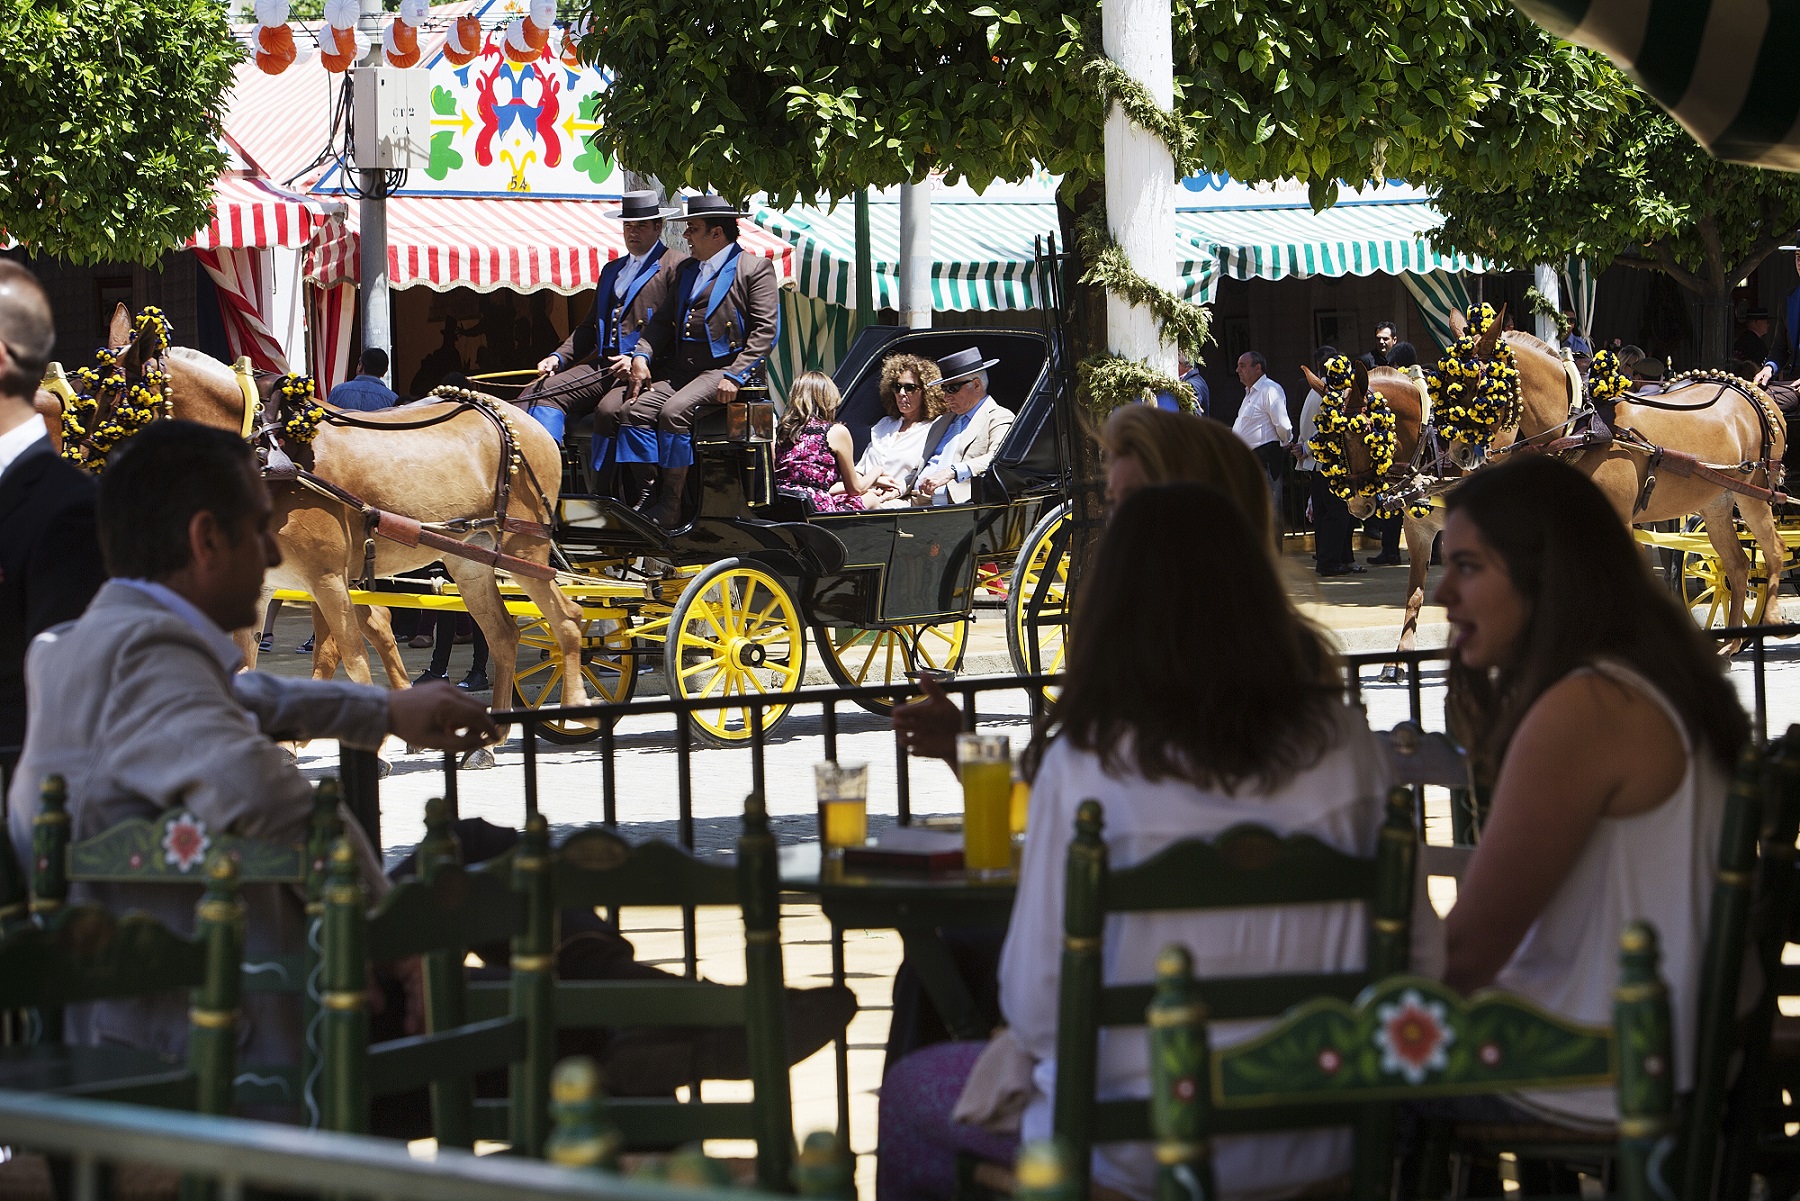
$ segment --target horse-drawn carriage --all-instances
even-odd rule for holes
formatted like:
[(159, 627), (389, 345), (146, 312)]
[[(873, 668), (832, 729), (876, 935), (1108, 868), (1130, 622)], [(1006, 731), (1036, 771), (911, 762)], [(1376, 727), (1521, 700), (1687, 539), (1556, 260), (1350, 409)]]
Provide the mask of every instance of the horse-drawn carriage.
[[(935, 359), (976, 343), (999, 364), (990, 370), (990, 394), (1017, 415), (989, 471), (976, 477), (969, 504), (818, 514), (774, 484), (775, 405), (758, 389), (704, 415), (695, 427), (695, 465), (676, 528), (666, 531), (612, 497), (566, 489), (558, 501), (556, 542), (570, 568), (563, 591), (581, 605), (584, 630), (583, 670), (589, 689), (608, 701), (628, 700), (643, 668), (659, 666), (670, 695), (696, 699), (790, 690), (801, 685), (810, 640), (833, 680), (846, 685), (891, 683), (921, 669), (954, 671), (961, 665), (981, 575), (1008, 593), (1009, 647), (1019, 670), (1052, 669), (1063, 632), (1061, 549), (1074, 431), (1052, 334), (1001, 330), (917, 331), (881, 326), (864, 331), (834, 374), (844, 399), (837, 417), (852, 431), (859, 455), (881, 416), (880, 367), (887, 354), (908, 353)], [(548, 657), (541, 664), (520, 663), (516, 692), (530, 708), (563, 701), (561, 667)], [(696, 733), (710, 741), (733, 742), (750, 737), (748, 710), (723, 710), (695, 715)], [(565, 489), (585, 481), (585, 438), (576, 432), (565, 449)], [(579, 741), (598, 731), (555, 722), (542, 728), (548, 737)], [(550, 645), (548, 631), (535, 623), (525, 630), (525, 644)]]
[[(146, 421), (172, 415), (238, 431), (255, 445), (276, 497), (275, 529), (286, 561), (270, 573), (276, 598), (315, 602), (325, 630), (314, 671), (370, 678), (363, 637), (374, 643), (393, 684), (406, 679), (385, 613), (395, 607), (469, 611), (494, 648), (496, 706), (512, 697), (528, 708), (630, 699), (642, 674), (659, 670), (671, 696), (714, 700), (793, 690), (802, 684), (809, 640), (840, 684), (891, 684), (920, 669), (955, 670), (961, 662), (980, 580), (1007, 593), (1008, 646), (1019, 670), (1056, 670), (1063, 636), (1068, 491), (1076, 437), (1069, 374), (1057, 331), (866, 329), (836, 371), (843, 420), (862, 449), (881, 411), (880, 361), (898, 351), (938, 358), (977, 343), (992, 359), (990, 394), (1017, 417), (968, 504), (817, 515), (774, 483), (775, 406), (758, 387), (703, 415), (695, 427), (696, 460), (677, 524), (667, 531), (615, 499), (580, 489), (579, 435), (565, 449), (525, 414), (482, 393), (440, 389), (431, 401), (367, 415), (321, 409), (300, 377), (255, 380), (242, 360), (235, 368), (170, 344), (161, 315), (131, 323), (120, 309), (98, 368), (46, 381), (65, 411), (66, 453), (99, 468), (107, 449)], [(727, 744), (751, 738), (749, 707), (694, 714), (696, 736)], [(579, 742), (600, 735), (592, 721), (541, 725), (547, 738)], [(450, 580), (417, 579), (419, 569), (441, 557)], [(780, 721), (785, 707), (764, 710), (764, 723)]]

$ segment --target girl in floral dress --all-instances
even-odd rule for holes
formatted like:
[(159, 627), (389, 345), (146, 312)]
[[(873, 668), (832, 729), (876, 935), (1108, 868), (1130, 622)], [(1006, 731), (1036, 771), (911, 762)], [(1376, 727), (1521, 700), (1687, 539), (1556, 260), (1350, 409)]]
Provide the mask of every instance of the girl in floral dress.
[(776, 487), (805, 500), (813, 513), (858, 512), (863, 506), (858, 494), (868, 489), (874, 480), (864, 480), (856, 472), (852, 436), (846, 427), (833, 421), (842, 396), (830, 378), (817, 371), (808, 371), (797, 380), (789, 393), (786, 410), (777, 429), (775, 472)]

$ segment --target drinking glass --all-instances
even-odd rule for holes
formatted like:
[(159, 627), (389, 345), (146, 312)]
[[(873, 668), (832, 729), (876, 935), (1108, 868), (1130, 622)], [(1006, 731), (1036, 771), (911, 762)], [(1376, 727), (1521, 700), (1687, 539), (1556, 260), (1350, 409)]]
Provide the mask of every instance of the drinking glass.
[(1011, 822), (1012, 764), (1009, 739), (1003, 735), (961, 734), (957, 740), (958, 763), (964, 795), (964, 861), (966, 870), (979, 873), (1005, 871), (1011, 867)]
[(829, 857), (840, 856), (844, 847), (863, 845), (867, 840), (867, 763), (842, 763), (829, 760), (815, 764), (819, 837), (823, 851)]

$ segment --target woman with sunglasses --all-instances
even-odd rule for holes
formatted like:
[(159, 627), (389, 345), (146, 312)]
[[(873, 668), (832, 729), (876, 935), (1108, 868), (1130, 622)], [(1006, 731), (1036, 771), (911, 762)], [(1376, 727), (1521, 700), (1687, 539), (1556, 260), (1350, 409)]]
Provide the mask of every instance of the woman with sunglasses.
[(855, 466), (858, 477), (875, 483), (862, 497), (864, 508), (906, 503), (900, 499), (908, 492), (925, 459), (925, 440), (933, 419), (942, 411), (942, 395), (938, 383), (940, 374), (935, 361), (913, 354), (895, 354), (883, 361), (879, 391), (887, 415), (872, 428), (869, 444)]

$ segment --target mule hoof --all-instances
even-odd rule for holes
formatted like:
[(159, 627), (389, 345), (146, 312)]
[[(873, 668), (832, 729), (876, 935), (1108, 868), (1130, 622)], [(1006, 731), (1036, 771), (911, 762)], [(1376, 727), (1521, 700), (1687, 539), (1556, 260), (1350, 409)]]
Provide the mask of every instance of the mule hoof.
[(496, 766), (496, 761), (491, 751), (486, 748), (476, 748), (465, 753), (459, 765), (460, 770), (467, 771), (475, 771), (491, 769)]
[(1385, 665), (1378, 677), (1378, 682), (1385, 684), (1397, 683), (1399, 679), (1399, 672), (1397, 666), (1393, 664)]
[(391, 762), (383, 758), (377, 758), (378, 770), (378, 779), (386, 779), (391, 774), (392, 768)]

